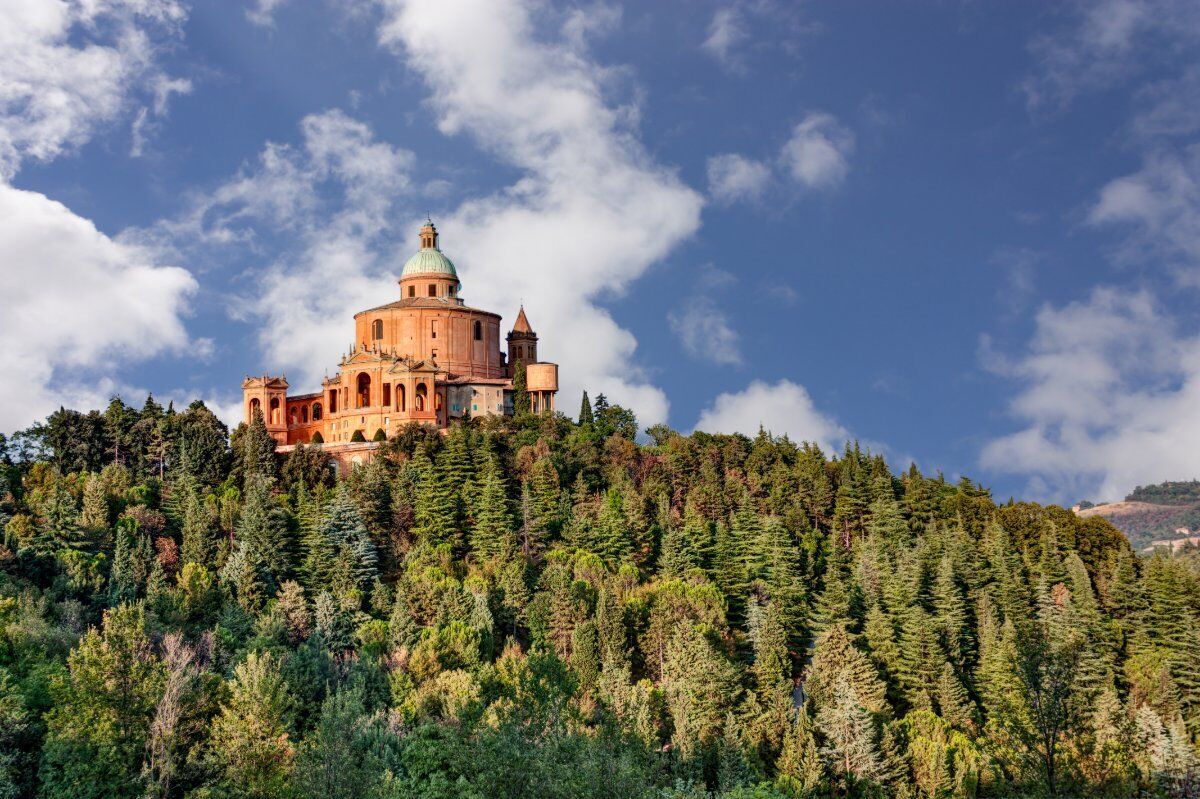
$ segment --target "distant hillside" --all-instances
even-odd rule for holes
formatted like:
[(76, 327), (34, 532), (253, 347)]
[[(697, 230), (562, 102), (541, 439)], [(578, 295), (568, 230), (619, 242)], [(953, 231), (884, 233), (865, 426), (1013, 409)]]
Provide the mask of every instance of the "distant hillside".
[(1161, 505), (1172, 505), (1179, 506), (1200, 504), (1200, 481), (1193, 480), (1189, 481), (1166, 482), (1150, 486), (1138, 486), (1126, 498), (1126, 502), (1137, 502)]
[[(1099, 505), (1076, 511), (1080, 517), (1100, 516), (1108, 520), (1126, 535), (1135, 551), (1143, 551), (1157, 541), (1165, 541), (1183, 537), (1175, 531), (1183, 527), (1192, 530), (1200, 529), (1200, 497), (1190, 502), (1181, 502), (1187, 492), (1169, 487), (1191, 487), (1200, 492), (1200, 483), (1169, 483), (1145, 488), (1139, 487), (1126, 501)], [(1134, 499), (1134, 496), (1164, 498), (1170, 497), (1172, 501), (1150, 501)]]

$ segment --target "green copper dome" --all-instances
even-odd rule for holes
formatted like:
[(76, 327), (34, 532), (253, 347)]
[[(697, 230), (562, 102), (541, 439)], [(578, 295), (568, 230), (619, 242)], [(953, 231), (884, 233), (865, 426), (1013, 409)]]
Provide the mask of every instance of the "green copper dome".
[(458, 278), (453, 262), (438, 249), (430, 247), (421, 249), (411, 257), (404, 266), (401, 277), (405, 277), (423, 274), (439, 274)]

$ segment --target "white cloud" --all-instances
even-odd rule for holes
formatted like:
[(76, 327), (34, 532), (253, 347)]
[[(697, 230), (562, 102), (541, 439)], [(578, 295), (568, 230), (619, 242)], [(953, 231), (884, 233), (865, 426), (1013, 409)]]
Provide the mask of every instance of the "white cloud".
[(982, 453), (982, 465), (998, 471), (1031, 475), (1030, 492), (1065, 502), (1085, 498), (1110, 500), (1121, 498), (1136, 485), (1200, 476), (1200, 339), (1182, 334), (1149, 293), (1101, 287), (1082, 300), (1059, 308), (1045, 306), (1037, 316), (1035, 333), (1026, 351), (1012, 360), (988, 354), (993, 370), (1020, 381), (1023, 387), (1010, 404), (1010, 412), (1026, 425), (1020, 431), (988, 442)]
[(671, 329), (680, 340), (688, 354), (695, 358), (725, 365), (735, 365), (742, 362), (738, 334), (732, 327), (728, 317), (720, 308), (714, 296), (734, 283), (734, 277), (726, 272), (708, 266), (701, 269), (699, 280), (691, 293), (684, 297), (680, 305), (668, 313), (668, 321)]
[(744, 11), (735, 7), (725, 7), (717, 10), (709, 24), (707, 37), (702, 48), (725, 67), (737, 73), (745, 69), (736, 49), (749, 38), (744, 19)]
[(92, 0), (88, 2), (48, 2), (44, 0), (11, 0), (0, 5), (0, 261), (4, 266), (6, 290), (0, 294), (0, 370), (9, 377), (0, 384), (0, 431), (27, 426), (62, 404), (100, 408), (121, 385), (110, 375), (124, 363), (175, 351), (206, 355), (210, 342), (189, 339), (181, 319), (196, 282), (185, 269), (164, 265), (153, 250), (103, 233), (91, 222), (44, 195), (9, 185), (26, 159), (49, 161), (78, 149), (104, 127), (129, 116), (141, 101), (147, 106), (135, 115), (135, 150), (156, 117), (164, 115), (170, 95), (190, 90), (189, 82), (166, 76), (157, 64), (162, 39), (177, 34), (186, 12), (176, 0)]
[(277, 10), (287, 2), (287, 0), (255, 0), (254, 5), (245, 12), (247, 19), (253, 23), (265, 27), (271, 27), (274, 23), (274, 15)]
[(804, 187), (812, 189), (827, 189), (836, 187), (844, 180), (849, 168), (848, 159), (854, 148), (855, 141), (853, 133), (828, 113), (814, 112), (809, 114), (795, 126), (791, 137), (782, 150), (782, 158), (793, 179)]
[(1162, 152), (1149, 156), (1140, 171), (1111, 181), (1104, 187), (1089, 215), (1089, 222), (1095, 225), (1118, 223), (1132, 226), (1134, 234), (1120, 252), (1126, 260), (1143, 261), (1147, 256), (1162, 258), (1175, 264), (1183, 281), (1192, 284), (1200, 283), (1200, 145), (1195, 145), (1181, 154)]
[(467, 134), (500, 160), (522, 171), (516, 183), (490, 196), (469, 200), (438, 220), (446, 249), (461, 267), (465, 293), (471, 303), (512, 313), (521, 298), (543, 342), (540, 353), (562, 363), (564, 403), (586, 388), (635, 409), (646, 424), (666, 419), (668, 404), (665, 394), (647, 380), (635, 361), (636, 340), (598, 304), (601, 297), (618, 296), (698, 227), (702, 198), (649, 156), (629, 125), (637, 109), (613, 104), (609, 97), (611, 70), (588, 59), (568, 40), (544, 40), (534, 33), (533, 16), (542, 6), (526, 0), (381, 0), (380, 42), (402, 56), (433, 90), (429, 105), (445, 135)]
[(67, 2), (60, 0), (8, 0), (0, 5), (0, 179), (11, 179), (25, 158), (49, 161), (84, 144), (100, 126), (114, 122), (127, 112), (134, 96), (147, 95), (153, 112), (162, 113), (170, 93), (184, 90), (184, 83), (164, 78), (156, 62), (159, 46), (155, 36), (169, 36), (178, 30), (187, 12), (177, 0), (98, 0)]
[(301, 144), (267, 143), (257, 161), (203, 197), (180, 219), (165, 221), (141, 234), (142, 240), (156, 245), (160, 251), (186, 253), (191, 260), (223, 259), (231, 247), (263, 266), (251, 269), (253, 289), (235, 300), (232, 312), (237, 318), (257, 320), (264, 369), (287, 372), (298, 390), (315, 389), (324, 373), (334, 369), (352, 337), (352, 314), (395, 298), (399, 264), (385, 256), (392, 248), (394, 232), (397, 201), (409, 196), (409, 176), (414, 160), (411, 153), (376, 140), (370, 127), (336, 109), (305, 117), (300, 124)]
[(5, 291), (0, 294), (0, 370), (7, 378), (0, 382), (0, 430), (14, 430), (41, 418), (62, 403), (86, 407), (102, 407), (117, 384), (103, 375), (122, 361), (182, 351), (190, 344), (181, 319), (187, 297), (197, 286), (187, 270), (159, 265), (152, 254), (140, 247), (109, 238), (61, 204), (42, 195), (0, 184), (0, 260), (5, 266)]
[(694, 429), (711, 433), (741, 433), (751, 436), (756, 434), (760, 426), (775, 435), (786, 435), (794, 441), (808, 441), (817, 443), (827, 451), (838, 451), (850, 434), (832, 418), (818, 410), (804, 387), (785, 379), (772, 384), (758, 380), (750, 383), (743, 391), (720, 394), (711, 406), (703, 410)]
[(771, 173), (769, 167), (761, 162), (750, 159), (738, 154), (723, 154), (707, 159), (707, 173), (710, 195), (719, 202), (729, 203), (741, 200), (759, 199), (771, 180)]

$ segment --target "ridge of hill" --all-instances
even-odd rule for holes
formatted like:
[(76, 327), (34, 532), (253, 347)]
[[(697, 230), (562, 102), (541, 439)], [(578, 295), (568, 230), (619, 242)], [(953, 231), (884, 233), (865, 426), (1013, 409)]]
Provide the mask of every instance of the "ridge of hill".
[(1125, 534), (1135, 551), (1143, 551), (1158, 542), (1165, 544), (1169, 541), (1188, 537), (1189, 533), (1176, 532), (1184, 527), (1190, 531), (1200, 528), (1200, 502), (1181, 504), (1143, 501), (1128, 499), (1124, 501), (1097, 505), (1087, 508), (1076, 509), (1076, 514), (1083, 518), (1097, 516), (1106, 519)]

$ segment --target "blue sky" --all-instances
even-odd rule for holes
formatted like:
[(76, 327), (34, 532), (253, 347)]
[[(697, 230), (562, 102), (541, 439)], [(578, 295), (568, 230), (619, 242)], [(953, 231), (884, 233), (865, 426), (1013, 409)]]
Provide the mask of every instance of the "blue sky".
[(901, 465), (975, 476), (1000, 494), (1059, 500), (1119, 498), (1136, 484), (1200, 476), (1200, 338), (1194, 310), (1200, 274), (1200, 14), (1195, 3), (1149, 0), (1064, 3), (613, 2), (562, 4), (524, 0), (93, 0), (89, 3), (12, 0), (0, 6), (0, 261), (9, 289), (0, 300), (0, 369), (13, 378), (0, 388), (0, 429), (19, 429), (61, 404), (98, 407), (115, 391), (139, 403), (147, 391), (182, 402), (198, 395), (236, 420), (242, 375), (285, 372), (297, 390), (311, 390), (350, 343), (352, 312), (388, 300), (427, 210), (440, 225), (443, 248), (459, 265), (467, 301), (513, 318), (521, 300), (542, 338), (541, 355), (562, 364), (561, 408), (574, 413), (582, 388), (636, 408), (642, 421), (721, 431), (768, 429), (832, 446), (855, 436)]

